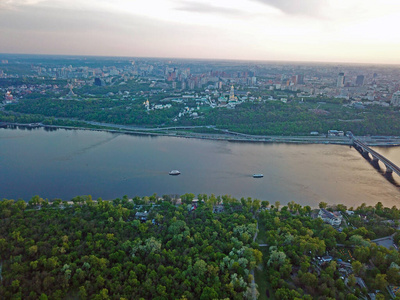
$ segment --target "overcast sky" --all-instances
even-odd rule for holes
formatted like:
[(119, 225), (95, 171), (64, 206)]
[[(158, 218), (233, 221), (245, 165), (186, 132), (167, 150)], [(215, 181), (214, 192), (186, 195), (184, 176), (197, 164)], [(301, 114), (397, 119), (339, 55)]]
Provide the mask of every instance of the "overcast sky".
[(0, 0), (0, 53), (22, 53), (126, 56), (240, 59), (262, 60), (350, 62), (400, 64), (400, 0), (394, 0), (191, 0)]

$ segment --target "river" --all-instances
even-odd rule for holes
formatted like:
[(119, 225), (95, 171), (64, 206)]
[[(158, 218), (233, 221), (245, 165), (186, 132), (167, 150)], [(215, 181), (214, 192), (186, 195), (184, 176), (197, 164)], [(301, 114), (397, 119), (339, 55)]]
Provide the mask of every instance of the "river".
[[(285, 204), (292, 200), (302, 205), (317, 206), (319, 202), (342, 203), (348, 206), (356, 206), (364, 202), (372, 206), (380, 200), (385, 206), (400, 206), (400, 190), (396, 185), (400, 178), (393, 173), (394, 185), (375, 169), (354, 149), (348, 146), (332, 145), (309, 145), (246, 143), (153, 136), (139, 136), (83, 130), (79, 130), (12, 129), (0, 128), (0, 198), (19, 199), (29, 200), (34, 194), (49, 199), (58, 198), (68, 200), (77, 195), (91, 195), (95, 198), (112, 199), (126, 195), (131, 198), (135, 196), (194, 193), (200, 193), (220, 195), (228, 194), (237, 198), (250, 197)], [(400, 164), (400, 148), (373, 148), (395, 163)], [(169, 176), (168, 171), (178, 169), (182, 174), (178, 176)], [(263, 173), (265, 177), (258, 179), (252, 178), (252, 173)]]

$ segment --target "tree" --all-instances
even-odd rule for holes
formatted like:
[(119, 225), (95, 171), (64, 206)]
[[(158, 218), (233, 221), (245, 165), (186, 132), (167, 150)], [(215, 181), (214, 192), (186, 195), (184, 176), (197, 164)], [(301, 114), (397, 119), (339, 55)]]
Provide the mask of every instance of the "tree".
[(375, 206), (376, 211), (378, 212), (379, 210), (379, 212), (383, 210), (383, 204), (380, 202), (378, 202)]
[(334, 277), (335, 270), (336, 272), (337, 265), (336, 261), (332, 260), (329, 264), (329, 265), (325, 270), (326, 274), (327, 273), (331, 279), (332, 278)]
[(276, 290), (275, 294), (275, 298), (279, 300), (289, 300), (293, 299), (292, 292), (287, 288), (280, 288)]
[(400, 269), (398, 265), (394, 263), (392, 263), (390, 267), (387, 271), (387, 279), (391, 284), (395, 285), (400, 282)]
[(307, 261), (305, 261), (300, 264), (300, 268), (303, 273), (307, 272), (310, 266), (310, 263)]
[(359, 276), (361, 272), (363, 266), (362, 263), (356, 260), (352, 262), (352, 268), (354, 272), (357, 276)]
[(295, 207), (295, 202), (293, 201), (289, 201), (287, 205), (290, 211), (293, 212)]
[(7, 247), (9, 247), (7, 242), (6, 239), (2, 238), (0, 238), (0, 260), (2, 260), (4, 255), (6, 254), (6, 250), (10, 249)]
[(203, 276), (207, 270), (207, 264), (204, 260), (200, 259), (201, 260), (197, 260), (193, 267), (194, 272), (200, 276)]
[(375, 278), (374, 283), (375, 287), (380, 290), (385, 290), (388, 284), (387, 279), (386, 281), (387, 275), (385, 274), (377, 274)]
[(34, 257), (38, 251), (38, 246), (36, 245), (32, 245), (34, 246), (29, 247), (28, 252), (30, 256)]
[(270, 257), (267, 264), (269, 265), (267, 266), (272, 266), (276, 268), (278, 266), (280, 266), (284, 264), (286, 260), (286, 255), (284, 252), (273, 250), (271, 253)]
[(182, 194), (181, 199), (182, 203), (191, 204), (193, 200), (195, 197), (195, 195), (191, 193), (188, 193), (183, 195)]
[(95, 295), (93, 299), (98, 300), (103, 300), (110, 299), (110, 297), (108, 295), (109, 292), (108, 289), (104, 289), (106, 288), (102, 289), (99, 293)]
[(362, 236), (360, 235), (354, 235), (350, 237), (349, 240), (350, 241), (352, 245), (358, 246), (362, 246), (367, 247), (369, 246), (369, 242), (364, 240)]
[(168, 296), (167, 292), (166, 291), (166, 287), (160, 284), (158, 285), (157, 286), (157, 291), (158, 295), (160, 295), (162, 297), (167, 298)]
[(306, 205), (308, 206), (304, 206), (304, 210), (307, 215), (309, 215), (310, 214), (312, 210), (310, 206)]
[(15, 291), (17, 291), (20, 286), (20, 281), (18, 280), (13, 280), (11, 284), (12, 289)]
[(289, 262), (289, 260), (286, 260), (286, 263), (282, 265), (279, 269), (280, 275), (281, 273), (281, 278), (285, 279), (289, 278), (290, 275), (292, 271), (292, 266)]
[(218, 294), (214, 289), (214, 288), (209, 287), (205, 287), (200, 297), (200, 300), (211, 300), (216, 299), (218, 298)]
[(261, 263), (262, 261), (262, 252), (260, 250), (256, 249), (251, 249), (253, 253), (254, 259), (255, 257), (256, 265), (257, 265)]
[(344, 281), (340, 278), (338, 279), (337, 279), (335, 283), (335, 287), (340, 291), (343, 291), (345, 288), (346, 287)]
[(59, 208), (59, 207), (62, 202), (62, 200), (60, 199), (54, 199), (52, 203), (52, 206), (55, 208)]
[[(375, 300), (376, 299), (377, 300), (384, 300), (387, 298), (383, 295), (385, 294), (380, 293), (376, 294)], [(397, 299), (397, 298), (398, 297), (394, 298)]]
[(368, 247), (361, 246), (357, 247), (356, 247), (354, 251), (354, 255), (357, 260), (363, 263), (366, 263), (370, 256), (370, 248)]
[(346, 212), (347, 208), (347, 206), (342, 204), (338, 204), (336, 208), (337, 210), (342, 212), (342, 213)]
[(33, 196), (29, 202), (28, 201), (29, 205), (33, 206), (34, 205), (42, 205), (42, 204), (44, 201), (45, 200), (37, 195)]
[(317, 286), (318, 280), (316, 276), (314, 274), (310, 273), (305, 273), (301, 275), (300, 280), (301, 284), (302, 284), (307, 287), (310, 287), (315, 288)]
[(275, 203), (275, 207), (278, 211), (280, 207), (280, 202), (278, 201), (276, 201)]
[(84, 286), (80, 286), (79, 288), (79, 291), (78, 296), (79, 294), (79, 299), (80, 299), (84, 300), (87, 299), (87, 292)]
[(341, 232), (337, 237), (338, 242), (343, 244), (346, 240), (347, 234), (343, 232)]
[(354, 287), (356, 283), (356, 279), (354, 275), (355, 274), (351, 274), (348, 278), (348, 282), (347, 283), (350, 287)]
[(27, 206), (25, 201), (21, 200), (18, 200), (14, 205), (14, 207), (18, 210), (16, 211), (22, 212), (26, 209), (26, 205)]
[(356, 295), (351, 294), (347, 294), (346, 296), (346, 300), (358, 300), (358, 297), (354, 296)]
[(264, 201), (261, 202), (261, 207), (263, 208), (267, 208), (269, 205), (269, 201), (264, 200)]
[(326, 209), (328, 204), (325, 202), (320, 202), (319, 204), (319, 208), (320, 208), (323, 209), (321, 208)]
[(254, 199), (252, 203), (252, 210), (254, 213), (258, 211), (260, 209), (261, 205), (261, 201), (257, 199)]

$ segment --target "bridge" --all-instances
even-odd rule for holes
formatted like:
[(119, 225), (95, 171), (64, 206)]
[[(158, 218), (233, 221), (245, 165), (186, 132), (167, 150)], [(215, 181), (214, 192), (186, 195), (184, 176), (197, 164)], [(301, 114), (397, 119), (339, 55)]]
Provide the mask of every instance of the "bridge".
[(385, 157), (372, 149), (364, 143), (359, 140), (352, 135), (351, 135), (353, 143), (354, 148), (358, 150), (362, 155), (365, 158), (369, 160), (371, 159), (369, 156), (370, 155), (372, 156), (372, 162), (376, 163), (377, 165), (378, 161), (381, 161), (386, 167), (386, 173), (390, 174), (394, 172), (398, 175), (400, 176), (400, 168), (395, 164)]

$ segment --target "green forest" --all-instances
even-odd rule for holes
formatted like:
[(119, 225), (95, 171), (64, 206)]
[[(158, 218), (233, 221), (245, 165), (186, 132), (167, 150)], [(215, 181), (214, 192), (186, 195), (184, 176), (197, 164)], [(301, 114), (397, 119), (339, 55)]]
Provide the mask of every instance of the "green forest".
[[(292, 201), (285, 205), (248, 198), (236, 199), (230, 196), (198, 195), (167, 196), (159, 197), (155, 194), (149, 197), (118, 198), (111, 201), (93, 200), (91, 196), (78, 196), (69, 201), (58, 199), (49, 200), (36, 196), (27, 202), (4, 199), (0, 201), (0, 299), (269, 299), (364, 299), (372, 292), (377, 300), (394, 298), (400, 282), (400, 252), (393, 247), (399, 244), (400, 236), (399, 224), (400, 210), (395, 207), (387, 208), (380, 203), (373, 206), (361, 205), (357, 208), (348, 208), (343, 205), (329, 206), (321, 201), (320, 208), (340, 214), (343, 218), (341, 226), (331, 226), (318, 217), (319, 210), (300, 205)], [(377, 245), (373, 240), (389, 236), (394, 246), (389, 248)]]
[[(186, 204), (177, 207), (167, 200), (148, 205), (149, 197), (129, 202), (126, 197), (112, 201), (92, 201), (90, 197), (78, 197), (72, 200), (76, 203), (70, 206), (57, 200), (49, 206), (42, 198), (34, 197), (26, 207), (25, 201), (2, 200), (1, 205), (0, 253), (3, 266), (0, 299), (62, 299), (66, 298), (93, 299), (210, 299), (222, 298), (241, 299), (252, 291), (250, 271), (262, 261), (261, 252), (252, 246), (252, 238), (257, 228), (250, 210), (214, 216), (212, 212), (212, 204), (218, 200), (211, 196), (205, 204), (194, 211), (189, 210), (190, 197)], [(145, 223), (134, 218), (140, 204), (145, 211), (152, 208)], [(43, 209), (37, 210), (37, 205)]]
[(170, 109), (153, 111), (147, 112), (144, 107), (141, 100), (134, 102), (106, 100), (87, 100), (83, 101), (71, 100), (65, 101), (61, 100), (39, 99), (33, 100), (25, 100), (15, 105), (7, 106), (6, 109), (21, 113), (28, 114), (41, 115), (42, 117), (71, 118), (82, 120), (105, 122), (119, 124), (148, 125), (160, 125), (166, 123), (172, 122), (172, 118), (177, 116), (181, 107), (177, 106)]
[[(260, 135), (308, 135), (313, 131), (324, 133), (331, 129), (346, 131), (351, 131), (356, 135), (397, 135), (400, 130), (400, 113), (398, 108), (389, 107), (371, 106), (360, 109), (344, 106), (334, 99), (324, 99), (325, 102), (317, 103), (312, 99), (307, 102), (302, 102), (295, 100), (288, 103), (283, 103), (279, 101), (253, 102), (246, 102), (233, 109), (224, 108), (202, 109), (198, 112), (199, 117), (193, 118), (188, 115), (178, 118), (178, 114), (183, 110), (184, 106), (192, 107), (197, 105), (192, 100), (185, 104), (172, 103), (172, 108), (146, 111), (142, 103), (145, 99), (132, 101), (122, 100), (98, 99), (76, 100), (53, 100), (49, 98), (25, 99), (16, 104), (6, 106), (5, 110), (10, 113), (15, 113), (33, 115), (36, 120), (47, 122), (51, 121), (56, 122), (54, 118), (71, 118), (75, 120), (97, 121), (117, 124), (146, 126), (150, 127), (161, 126), (204, 126), (213, 125), (219, 128), (244, 133)], [(21, 115), (15, 115), (0, 114), (0, 121), (6, 121), (11, 118), (18, 119)], [(151, 100), (151, 104), (166, 104), (160, 100)]]

